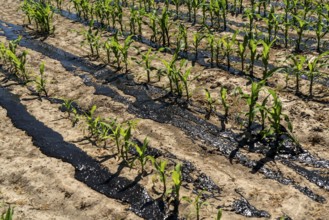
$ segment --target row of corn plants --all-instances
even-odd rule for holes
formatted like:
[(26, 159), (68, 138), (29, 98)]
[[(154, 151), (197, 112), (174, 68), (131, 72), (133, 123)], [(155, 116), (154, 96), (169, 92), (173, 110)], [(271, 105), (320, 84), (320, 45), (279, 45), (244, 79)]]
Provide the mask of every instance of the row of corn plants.
[[(162, 200), (167, 204), (167, 209), (169, 212), (170, 206), (174, 207), (173, 212), (177, 217), (179, 214), (179, 206), (182, 201), (188, 201), (190, 204), (193, 198), (180, 195), (181, 187), (183, 182), (182, 169), (182, 164), (178, 163), (174, 164), (171, 171), (168, 166), (169, 161), (164, 159), (155, 158), (148, 154), (149, 148), (148, 144), (149, 142), (147, 138), (140, 144), (133, 140), (133, 133), (137, 122), (132, 120), (124, 122), (120, 122), (116, 119), (108, 118), (102, 118), (95, 113), (97, 109), (96, 105), (93, 105), (90, 110), (82, 114), (79, 111), (74, 105), (73, 100), (65, 99), (64, 98), (62, 106), (67, 113), (67, 118), (71, 119), (73, 126), (79, 121), (84, 121), (86, 137), (98, 146), (105, 148), (112, 146), (116, 149), (119, 161), (121, 158), (131, 169), (135, 167), (137, 161), (140, 169), (140, 174), (144, 177), (148, 175), (146, 167), (151, 165), (152, 172), (156, 172), (156, 181), (162, 183), (158, 186), (154, 185), (153, 189), (160, 192)], [(195, 206), (196, 213), (198, 220), (200, 217), (200, 210), (204, 201), (201, 199), (200, 194), (193, 200), (199, 202)], [(219, 210), (216, 220), (221, 218), (221, 210)]]
[(53, 19), (54, 14), (54, 10), (51, 5), (47, 2), (46, 1), (24, 0), (21, 6), (21, 10), (24, 12), (28, 19), (29, 24), (34, 24), (36, 27), (37, 31), (41, 33), (42, 34), (48, 35), (54, 32)]
[(39, 73), (36, 77), (31, 77), (34, 75), (31, 70), (28, 69), (27, 64), (27, 57), (28, 53), (25, 49), (21, 52), (18, 51), (17, 48), (22, 37), (15, 40), (9, 41), (8, 46), (3, 42), (0, 43), (0, 60), (2, 63), (2, 67), (18, 79), (21, 83), (26, 84), (33, 83), (38, 94), (48, 96), (45, 75), (45, 66), (43, 62), (40, 64)]
[[(213, 33), (204, 34), (196, 33), (193, 37), (192, 45), (193, 45), (195, 52), (195, 60), (198, 56), (198, 48), (203, 39), (207, 37), (211, 58), (210, 62), (211, 66), (214, 66), (214, 60), (216, 60), (216, 64), (219, 65), (219, 57), (222, 56), (226, 58), (228, 69), (231, 67), (230, 57), (232, 53), (239, 56), (241, 61), (241, 70), (244, 71), (246, 58), (246, 52), (250, 52), (248, 57), (250, 62), (249, 69), (250, 76), (253, 76), (254, 63), (259, 59), (262, 61), (264, 70), (262, 79), (264, 80), (273, 74), (279, 68), (275, 68), (273, 71), (269, 70), (270, 49), (277, 43), (277, 27), (273, 27), (273, 23), (275, 19), (274, 7), (273, 6), (269, 12), (267, 24), (269, 25), (268, 30), (268, 36), (261, 40), (257, 40), (255, 34), (251, 33), (244, 38), (243, 43), (236, 40), (236, 33), (232, 36), (223, 36), (218, 39)], [(137, 10), (131, 9), (132, 13), (131, 14), (130, 33), (136, 33), (136, 25), (140, 31), (141, 30), (142, 16), (146, 15), (150, 18), (150, 22), (146, 22), (150, 27), (153, 33), (151, 39), (155, 41), (162, 40), (162, 46), (170, 46), (170, 37), (168, 33), (168, 30), (171, 25), (168, 20), (169, 13), (165, 8), (159, 16), (155, 11), (145, 14), (145, 10)], [(120, 67), (120, 51), (127, 70), (126, 48), (125, 46), (119, 47), (120, 45), (113, 41), (111, 41), (115, 46), (109, 47), (109, 43), (105, 43), (104, 46), (107, 52), (109, 62), (110, 47), (113, 50), (118, 65), (116, 66)], [(90, 44), (92, 55), (94, 51), (93, 45), (96, 45), (96, 51), (98, 56), (98, 50), (100, 46), (99, 40), (98, 31), (92, 32), (91, 29), (85, 33), (86, 39)], [(186, 29), (184, 25), (180, 25), (179, 31), (176, 38), (178, 46), (183, 41), (184, 46), (183, 51), (187, 52), (188, 48)], [(257, 52), (258, 46), (260, 43), (262, 47), (261, 53)], [(114, 7), (122, 7), (117, 1)], [(137, 12), (140, 16), (135, 16)], [(271, 32), (274, 32), (274, 36), (272, 36)], [(236, 42), (238, 43), (238, 47), (236, 47)], [(117, 20), (115, 16), (113, 20)], [(160, 33), (161, 36), (156, 36)]]

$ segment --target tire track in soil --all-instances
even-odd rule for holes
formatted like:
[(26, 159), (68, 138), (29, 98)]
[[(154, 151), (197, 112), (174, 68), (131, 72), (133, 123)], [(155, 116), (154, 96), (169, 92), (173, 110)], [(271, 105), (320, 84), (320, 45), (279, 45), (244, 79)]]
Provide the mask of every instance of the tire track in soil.
[[(236, 141), (234, 137), (231, 133), (221, 132), (221, 129), (197, 117), (186, 109), (174, 105), (163, 100), (156, 100), (152, 99), (152, 93), (157, 95), (163, 93), (163, 90), (150, 86), (143, 86), (127, 81), (123, 84), (124, 79), (123, 75), (116, 76), (107, 79), (108, 84), (113, 85), (126, 94), (135, 97), (136, 101), (132, 103), (120, 95), (114, 90), (107, 85), (100, 85), (91, 81), (90, 77), (94, 77), (98, 79), (102, 79), (103, 75), (114, 75), (114, 73), (104, 67), (104, 65), (98, 66), (91, 63), (81, 58), (43, 42), (31, 39), (21, 26), (16, 25), (0, 21), (0, 28), (3, 29), (8, 40), (12, 40), (18, 38), (18, 33), (24, 36), (21, 42), (22, 47), (23, 46), (39, 52), (53, 59), (60, 61), (63, 66), (66, 70), (82, 78), (86, 86), (94, 86), (97, 95), (104, 95), (110, 97), (114, 100), (128, 105), (128, 111), (137, 116), (146, 119), (150, 119), (158, 122), (171, 124), (181, 129), (189, 136), (196, 140), (201, 140), (213, 146), (225, 156), (230, 158), (231, 153), (238, 149)], [(258, 172), (262, 173), (266, 178), (273, 179), (284, 185), (291, 185), (298, 190), (310, 198), (317, 202), (323, 203), (327, 200), (320, 195), (318, 195), (308, 188), (300, 185), (292, 179), (285, 177), (279, 172), (274, 171), (262, 164)], [(329, 181), (316, 173), (305, 169), (304, 172), (298, 172), (295, 166), (288, 166), (296, 172), (306, 178), (306, 179), (322, 188), (329, 189)], [(245, 166), (252, 169), (258, 165), (259, 161), (250, 160), (247, 156), (237, 151), (234, 157), (240, 163)], [(82, 75), (75, 74), (77, 67), (91, 75)]]

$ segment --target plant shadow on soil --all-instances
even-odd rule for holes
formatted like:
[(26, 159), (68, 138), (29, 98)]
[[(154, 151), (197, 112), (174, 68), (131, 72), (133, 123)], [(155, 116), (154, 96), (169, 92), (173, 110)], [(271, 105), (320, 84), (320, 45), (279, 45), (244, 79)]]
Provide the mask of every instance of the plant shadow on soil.
[[(134, 114), (139, 117), (150, 119), (158, 122), (171, 124), (182, 129), (187, 134), (195, 139), (199, 139), (204, 140), (216, 148), (226, 156), (229, 157), (234, 151), (234, 158), (243, 165), (252, 168), (257, 166), (257, 162), (251, 160), (237, 150), (234, 136), (235, 134), (228, 132), (224, 132), (227, 137), (223, 139), (223, 131), (221, 134), (221, 129), (195, 116), (186, 109), (171, 104), (163, 100), (154, 101), (152, 96), (163, 93), (161, 89), (151, 86), (146, 89), (145, 86), (138, 85), (132, 81), (124, 77), (120, 77), (116, 76), (108, 78), (106, 81), (126, 94), (135, 97), (136, 101), (133, 103), (106, 85), (99, 85), (88, 80), (89, 75), (79, 75), (87, 86), (93, 86), (96, 90), (95, 94), (100, 94), (108, 96), (115, 100), (128, 105), (129, 112)], [(21, 45), (44, 54), (52, 58), (60, 61), (67, 71), (74, 72), (78, 66), (96, 78), (105, 74), (108, 76), (114, 74), (109, 70), (92, 64), (85, 60), (42, 42), (28, 39), (23, 39)], [(323, 202), (326, 200), (321, 196), (317, 195), (309, 189), (301, 186), (289, 179), (284, 177), (280, 174), (265, 167), (265, 161), (260, 161), (259, 171), (269, 178), (274, 179), (283, 184), (290, 184), (303, 193), (318, 202)], [(319, 186), (329, 190), (329, 185), (328, 180), (316, 173), (303, 168), (284, 158), (278, 158), (282, 163), (292, 168), (298, 173)], [(4, 30), (4, 34), (9, 40), (17, 38), (16, 30), (24, 35), (28, 36), (21, 27), (10, 24), (0, 21), (0, 27)], [(312, 158), (312, 162), (307, 162), (315, 167), (319, 164), (324, 167), (328, 166), (329, 162), (314, 157), (308, 153), (304, 152), (304, 158)], [(83, 179), (83, 175), (90, 175), (82, 169), (77, 178)], [(302, 161), (302, 157), (297, 157), (297, 160)], [(96, 179), (101, 177), (94, 176)]]

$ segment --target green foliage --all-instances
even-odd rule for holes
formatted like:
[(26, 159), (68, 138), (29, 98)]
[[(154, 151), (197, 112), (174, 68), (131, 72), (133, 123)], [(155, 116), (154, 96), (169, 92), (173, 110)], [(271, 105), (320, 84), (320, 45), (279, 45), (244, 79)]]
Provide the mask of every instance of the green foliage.
[(140, 162), (141, 168), (141, 173), (144, 174), (145, 172), (145, 166), (148, 160), (149, 162), (150, 158), (151, 157), (146, 154), (148, 146), (149, 141), (145, 138), (141, 147), (136, 144), (132, 145), (135, 147), (137, 154), (137, 155), (134, 159), (131, 164), (132, 165), (134, 164), (135, 160), (138, 160)]
[(200, 220), (200, 210), (205, 206), (209, 204), (207, 202), (203, 200), (202, 195), (203, 191), (202, 191), (197, 194), (197, 196), (193, 199), (189, 198), (191, 197), (187, 197), (185, 196), (181, 198), (186, 201), (192, 205), (194, 206), (195, 211), (196, 215), (196, 219), (199, 220)]
[(22, 11), (25, 13), (28, 18), (30, 24), (33, 20), (34, 22), (38, 31), (39, 31), (43, 34), (47, 35), (53, 33), (54, 29), (54, 27), (52, 27), (53, 14), (54, 14), (53, 10), (51, 7), (51, 5), (45, 2), (41, 1), (28, 0), (24, 0), (21, 6)]
[(9, 207), (5, 213), (4, 213), (0, 216), (0, 220), (12, 220), (13, 218), (14, 213), (14, 209), (10, 207)]
[(198, 55), (198, 48), (201, 42), (206, 36), (207, 35), (205, 35), (201, 32), (195, 32), (193, 36), (193, 40), (192, 43), (195, 49), (195, 61), (197, 61)]
[(172, 172), (172, 180), (174, 185), (173, 186), (173, 194), (176, 201), (179, 201), (180, 199), (180, 188), (182, 184), (182, 166), (181, 164), (177, 164)]
[(304, 65), (306, 62), (306, 57), (303, 55), (292, 55), (288, 57), (292, 62), (289, 68), (294, 75), (295, 75), (296, 79), (296, 88), (295, 93), (298, 94), (299, 94), (299, 82), (300, 74), (301, 76), (304, 72)]
[(40, 75), (34, 80), (34, 81), (36, 85), (36, 91), (37, 91), (39, 95), (43, 94), (47, 97), (48, 97), (47, 86), (46, 87), (47, 82), (44, 75), (45, 69), (45, 65), (43, 61), (40, 65), (39, 72)]
[(290, 122), (289, 117), (285, 114), (282, 113), (282, 104), (274, 90), (268, 90), (271, 95), (273, 99), (273, 105), (267, 110), (269, 115), (269, 117), (268, 118), (271, 124), (270, 123), (270, 128), (267, 133), (268, 134), (275, 134), (276, 140), (277, 142), (279, 139), (279, 137), (282, 133), (281, 127), (281, 123), (282, 117), (288, 124), (288, 128), (291, 133), (292, 131), (292, 125)]
[(226, 122), (227, 120), (229, 107), (227, 101), (227, 89), (223, 87), (221, 87), (220, 94), (221, 102), (224, 108), (225, 113), (224, 115)]
[(87, 44), (89, 45), (91, 53), (91, 56), (94, 56), (99, 57), (99, 48), (101, 47), (100, 40), (101, 36), (99, 34), (99, 30), (93, 31), (94, 20), (93, 20), (89, 23), (89, 27), (88, 30), (81, 31), (84, 36), (84, 40), (81, 43), (82, 45)]
[(214, 111), (215, 107), (216, 100), (215, 100), (212, 98), (210, 93), (208, 89), (205, 89), (205, 97), (207, 105), (206, 112), (207, 110), (207, 113), (205, 117), (209, 120), (210, 117), (212, 112)]
[(160, 180), (162, 182), (163, 186), (162, 198), (166, 193), (167, 191), (167, 180), (166, 171), (167, 163), (169, 163), (165, 160), (162, 160), (158, 161), (155, 159), (151, 157), (149, 158), (152, 162), (153, 166), (156, 170)]
[(238, 42), (238, 48), (237, 52), (241, 60), (241, 71), (244, 72), (245, 57), (245, 53), (248, 45), (248, 37), (249, 36), (245, 35), (242, 42)]
[(244, 115), (248, 116), (248, 119), (247, 130), (250, 131), (251, 126), (254, 121), (257, 111), (256, 105), (258, 100), (259, 94), (261, 90), (265, 83), (265, 81), (264, 81), (257, 82), (252, 82), (251, 87), (251, 92), (250, 94), (244, 93), (243, 94), (240, 88), (240, 93), (242, 94), (242, 98), (245, 99), (249, 108), (249, 111)]

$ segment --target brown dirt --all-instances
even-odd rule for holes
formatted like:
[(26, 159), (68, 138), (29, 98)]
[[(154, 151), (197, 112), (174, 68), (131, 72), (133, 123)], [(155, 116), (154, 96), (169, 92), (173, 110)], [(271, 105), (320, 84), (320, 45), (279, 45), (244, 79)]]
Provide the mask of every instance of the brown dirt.
[[(127, 210), (127, 205), (106, 197), (92, 190), (85, 185), (74, 179), (74, 168), (62, 161), (44, 156), (33, 144), (30, 137), (13, 126), (4, 109), (0, 108), (0, 164), (0, 200), (15, 207), (15, 219), (139, 219), (136, 215)], [(241, 197), (235, 191), (240, 191), (251, 204), (270, 213), (273, 219), (286, 214), (293, 219), (326, 219), (329, 213), (328, 203), (319, 204), (302, 194), (291, 186), (286, 186), (266, 178), (260, 173), (251, 174), (250, 169), (234, 162), (232, 163), (224, 156), (205, 150), (211, 147), (193, 140), (180, 129), (168, 124), (163, 124), (150, 120), (137, 118), (139, 122), (133, 137), (143, 140), (147, 136), (152, 147), (174, 154), (180, 160), (188, 160), (196, 166), (198, 172), (206, 173), (222, 190), (219, 199), (211, 199), (208, 206), (201, 211), (205, 219), (213, 219), (216, 214), (218, 206), (230, 207), (234, 199)], [(303, 100), (293, 95), (289, 88), (294, 84), (291, 80), (288, 89), (284, 89), (284, 78), (276, 75), (271, 79), (284, 105), (285, 112), (289, 115), (294, 126), (294, 133), (303, 147), (313, 154), (328, 160), (329, 128), (328, 106), (319, 102)], [(53, 97), (74, 99), (83, 109), (88, 109), (93, 105), (97, 105), (97, 114), (106, 117), (117, 117), (121, 121), (136, 119), (134, 115), (128, 113), (124, 104), (115, 101), (108, 97), (94, 94), (94, 89), (83, 84), (82, 79), (65, 70), (59, 62), (29, 49), (29, 68), (37, 72), (39, 63), (45, 60), (49, 94)], [(65, 118), (65, 114), (58, 110), (59, 105), (52, 104), (46, 100), (41, 101), (30, 94), (28, 88), (14, 84), (8, 87), (12, 93), (17, 94), (30, 113), (47, 126), (60, 133), (66, 142), (72, 142), (95, 158), (114, 153), (112, 149), (108, 150), (97, 148), (87, 141), (80, 141), (84, 136), (84, 125), (82, 121), (73, 129), (70, 121)], [(207, 70), (197, 64), (193, 70), (193, 74), (200, 74), (199, 79), (191, 84), (193, 95), (193, 102), (201, 104), (204, 99), (203, 88), (209, 88), (214, 97), (218, 96), (220, 87), (225, 85), (231, 93), (236, 86), (240, 86), (244, 91), (248, 91), (247, 80), (240, 77), (236, 77), (217, 69)], [(80, 47), (80, 42), (83, 38), (80, 33), (71, 30), (87, 29), (83, 25), (56, 15), (56, 36), (48, 38), (45, 42), (81, 57), (88, 54), (88, 46)], [(267, 166), (282, 173), (329, 200), (329, 192), (319, 188), (280, 163), (271, 161)], [(24, 24), (22, 12), (17, 12), (18, 1), (14, 1), (12, 5), (6, 4), (4, 0), (0, 0), (0, 20), (20, 25)], [(154, 183), (159, 186), (152, 174), (139, 181), (153, 197), (157, 196), (151, 191)], [(134, 73), (134, 78), (140, 82), (145, 81), (145, 71), (138, 65), (131, 63), (130, 68)], [(234, 116), (247, 106), (242, 103), (233, 103), (233, 98), (229, 98), (232, 106), (230, 120), (234, 122)], [(131, 180), (138, 174), (138, 170), (125, 167), (119, 174)], [(228, 208), (224, 208), (223, 219), (244, 219)], [(110, 171), (115, 172), (120, 162), (114, 159), (103, 163)], [(182, 215), (194, 219), (194, 214), (186, 203), (182, 207)], [(227, 126), (235, 131), (241, 130), (238, 124), (231, 123)], [(254, 153), (243, 152), (255, 160), (262, 157)], [(182, 194), (192, 196), (191, 191), (184, 187)], [(307, 82), (303, 82), (302, 91), (307, 94)], [(148, 47), (139, 43), (133, 43), (142, 49)], [(157, 85), (168, 85), (163, 78)], [(214, 116), (209, 121), (219, 125)], [(170, 55), (161, 55), (162, 59), (170, 59)], [(321, 86), (317, 85), (315, 91), (324, 90)], [(0, 86), (12, 84), (10, 80)], [(328, 98), (321, 98), (322, 102), (328, 101)], [(5, 41), (5, 37), (0, 36), (0, 41)], [(132, 100), (135, 98), (124, 95), (128, 99)], [(217, 109), (223, 111), (218, 104)], [(101, 61), (94, 61), (96, 65)], [(156, 65), (161, 65), (158, 60)], [(20, 46), (20, 50), (26, 49)]]

